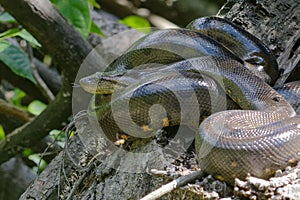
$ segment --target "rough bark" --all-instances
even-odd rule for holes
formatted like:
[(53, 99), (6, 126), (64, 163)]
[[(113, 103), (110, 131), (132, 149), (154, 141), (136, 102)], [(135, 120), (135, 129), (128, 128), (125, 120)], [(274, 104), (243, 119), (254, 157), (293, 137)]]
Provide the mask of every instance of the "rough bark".
[[(300, 56), (299, 52), (300, 34), (300, 6), (296, 1), (290, 0), (285, 1), (257, 0), (250, 3), (237, 3), (226, 16), (228, 18), (248, 31), (263, 41), (273, 52), (277, 59), (280, 68), (283, 72), (282, 77), (278, 80), (277, 84), (284, 82), (287, 78), (289, 74), (293, 69), (298, 72), (300, 67)], [(288, 80), (296, 80), (299, 74), (293, 74), (293, 77)]]
[[(299, 9), (300, 5), (296, 2), (291, 0), (278, 0), (274, 1), (270, 0), (258, 0), (254, 1), (248, 1), (237, 3), (225, 17), (232, 19), (236, 23), (242, 26), (247, 30), (255, 35), (268, 45), (274, 52), (279, 62), (280, 67), (288, 72), (291, 66), (299, 66)], [(112, 156), (107, 158), (106, 162), (99, 163), (95, 162), (96, 168), (83, 172), (77, 172), (80, 170), (67, 171), (67, 175), (71, 181), (71, 187), (75, 188), (75, 192), (70, 192), (70, 189), (66, 183), (62, 181), (62, 198), (66, 200), (68, 195), (73, 197), (73, 199), (137, 199), (158, 187), (163, 183), (169, 181), (164, 178), (154, 176), (147, 173), (143, 174), (127, 173), (110, 168), (106, 164), (114, 161), (115, 157)], [(187, 186), (187, 188), (180, 188), (165, 196), (161, 199), (192, 199), (215, 198), (222, 196), (231, 197), (232, 188), (226, 191), (229, 187), (223, 183), (214, 181), (209, 187), (207, 183), (211, 178), (210, 177), (198, 182), (199, 184)], [(47, 177), (54, 177), (53, 170), (54, 166), (58, 164), (58, 160), (52, 161), (52, 163), (23, 195), (20, 199), (28, 199), (33, 198), (44, 199), (48, 199), (56, 193), (55, 187), (57, 179), (53, 178), (49, 183), (45, 184)], [(77, 127), (79, 134), (85, 134), (89, 135), (88, 125), (82, 123), (81, 127)], [(85, 146), (85, 149), (94, 147), (97, 142), (91, 138), (90, 142), (90, 146)], [(106, 149), (103, 146), (94, 150), (97, 151)], [(259, 198), (267, 198), (263, 193)], [(276, 196), (281, 199), (287, 196)], [(74, 174), (82, 178), (74, 178)], [(253, 193), (254, 196), (258, 197), (257, 193)], [(207, 193), (203, 190), (211, 190)], [(119, 159), (124, 163), (126, 160)], [(73, 154), (78, 156), (79, 149), (77, 154)], [(58, 176), (59, 172), (54, 175)], [(257, 190), (261, 189), (258, 186)]]

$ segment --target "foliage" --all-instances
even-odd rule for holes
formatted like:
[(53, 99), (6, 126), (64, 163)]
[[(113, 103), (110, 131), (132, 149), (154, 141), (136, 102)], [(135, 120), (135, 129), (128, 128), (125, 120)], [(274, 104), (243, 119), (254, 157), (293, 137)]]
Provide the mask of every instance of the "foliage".
[(4, 139), (5, 137), (5, 133), (3, 128), (1, 124), (0, 127), (0, 140)]
[(32, 101), (28, 106), (28, 111), (33, 114), (36, 115), (38, 115), (48, 106), (40, 101), (36, 100)]
[(58, 9), (70, 22), (86, 39), (88, 35), (90, 30), (91, 25), (91, 21), (90, 6), (89, 1), (85, 0), (51, 0), (51, 1)]
[(6, 41), (0, 41), (0, 61), (1, 61), (7, 65), (14, 73), (31, 81), (36, 84), (36, 82), (32, 75), (31, 70), (31, 65), (29, 60), (27, 56), (19, 47), (12, 44)]
[(28, 159), (32, 161), (37, 165), (34, 167), (33, 168), (34, 171), (39, 173), (40, 172), (47, 166), (47, 162), (43, 159), (42, 158), (39, 154), (32, 154), (28, 156)]
[(24, 29), (20, 29), (22, 30), (16, 28), (12, 28), (0, 34), (0, 41), (5, 39), (14, 37), (18, 36), (27, 41), (33, 46), (36, 47), (41, 47), (41, 44), (28, 32)]
[(4, 12), (0, 14), (0, 22), (4, 23), (8, 22), (12, 23), (16, 23), (16, 21), (9, 13), (5, 12)]
[(65, 134), (62, 134), (62, 131), (54, 129), (55, 130), (51, 130), (49, 134), (52, 139), (58, 142), (55, 142), (61, 147), (63, 148), (65, 144)]
[(23, 91), (17, 88), (15, 89), (14, 90), (14, 94), (12, 98), (11, 97), (11, 102), (15, 105), (20, 108), (26, 109), (27, 108), (23, 106), (21, 102), (22, 102), (22, 98), (26, 96), (26, 93)]
[(32, 150), (33, 149), (28, 148), (23, 150), (23, 155), (25, 156), (34, 163), (35, 163), (36, 166), (33, 167), (32, 170), (38, 173), (42, 171), (47, 165), (47, 162), (43, 159), (42, 158), (39, 154), (35, 154)]
[(90, 29), (90, 33), (95, 33), (101, 36), (104, 36), (105, 38), (105, 36), (101, 29), (92, 21)]
[(130, 27), (140, 30), (142, 32), (146, 33), (150, 33), (151, 31), (150, 25), (149, 21), (144, 18), (138, 16), (130, 15), (132, 16), (128, 16), (121, 20), (119, 20), (119, 22), (124, 24)]

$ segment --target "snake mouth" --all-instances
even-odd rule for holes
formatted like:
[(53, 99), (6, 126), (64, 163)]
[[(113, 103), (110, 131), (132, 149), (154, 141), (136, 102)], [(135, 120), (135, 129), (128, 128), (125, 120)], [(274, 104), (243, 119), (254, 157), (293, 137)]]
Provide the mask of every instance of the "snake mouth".
[(133, 78), (125, 76), (123, 76), (123, 73), (115, 72), (98, 72), (94, 74), (83, 78), (79, 81), (81, 87), (87, 92), (93, 94), (111, 94), (115, 92), (116, 90), (120, 90), (137, 81)]
[(80, 84), (83, 89), (84, 90), (89, 93), (94, 94), (111, 94), (115, 92), (116, 88), (120, 89), (121, 88), (125, 88), (127, 85), (117, 81), (104, 78), (99, 80), (90, 79), (86, 78), (84, 78), (79, 81)]

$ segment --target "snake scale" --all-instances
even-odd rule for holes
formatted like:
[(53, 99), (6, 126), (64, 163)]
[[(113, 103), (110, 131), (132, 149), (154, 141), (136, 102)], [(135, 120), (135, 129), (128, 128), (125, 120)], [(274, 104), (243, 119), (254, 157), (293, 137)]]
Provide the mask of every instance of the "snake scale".
[[(108, 139), (117, 141), (116, 133), (122, 131), (134, 137), (141, 138), (155, 137), (155, 130), (168, 126), (187, 125), (196, 131), (195, 146), (201, 169), (232, 184), (236, 177), (243, 179), (249, 174), (266, 179), (273, 175), (277, 169), (283, 169), (298, 162), (300, 158), (300, 118), (295, 112), (299, 112), (300, 96), (300, 81), (291, 82), (281, 86), (271, 87), (279, 76), (278, 66), (275, 58), (270, 51), (259, 39), (227, 20), (215, 17), (204, 17), (193, 21), (184, 29), (171, 29), (155, 31), (145, 36), (132, 45), (125, 53), (108, 66), (106, 71), (97, 73), (79, 80), (82, 88), (88, 92), (96, 94), (95, 98), (104, 100), (105, 94), (119, 93), (117, 98), (109, 98), (109, 102), (96, 108), (98, 120)], [(125, 105), (129, 105), (127, 110)]]

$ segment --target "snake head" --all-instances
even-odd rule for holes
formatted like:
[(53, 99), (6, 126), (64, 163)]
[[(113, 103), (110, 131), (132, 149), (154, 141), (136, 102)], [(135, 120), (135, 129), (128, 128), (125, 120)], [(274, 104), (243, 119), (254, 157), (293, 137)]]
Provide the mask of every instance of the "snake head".
[(134, 81), (131, 77), (122, 76), (126, 73), (123, 71), (110, 71), (108, 72), (96, 72), (96, 73), (86, 77), (82, 78), (79, 82), (81, 87), (87, 92), (94, 94), (111, 94), (117, 89), (121, 89), (126, 87)]

